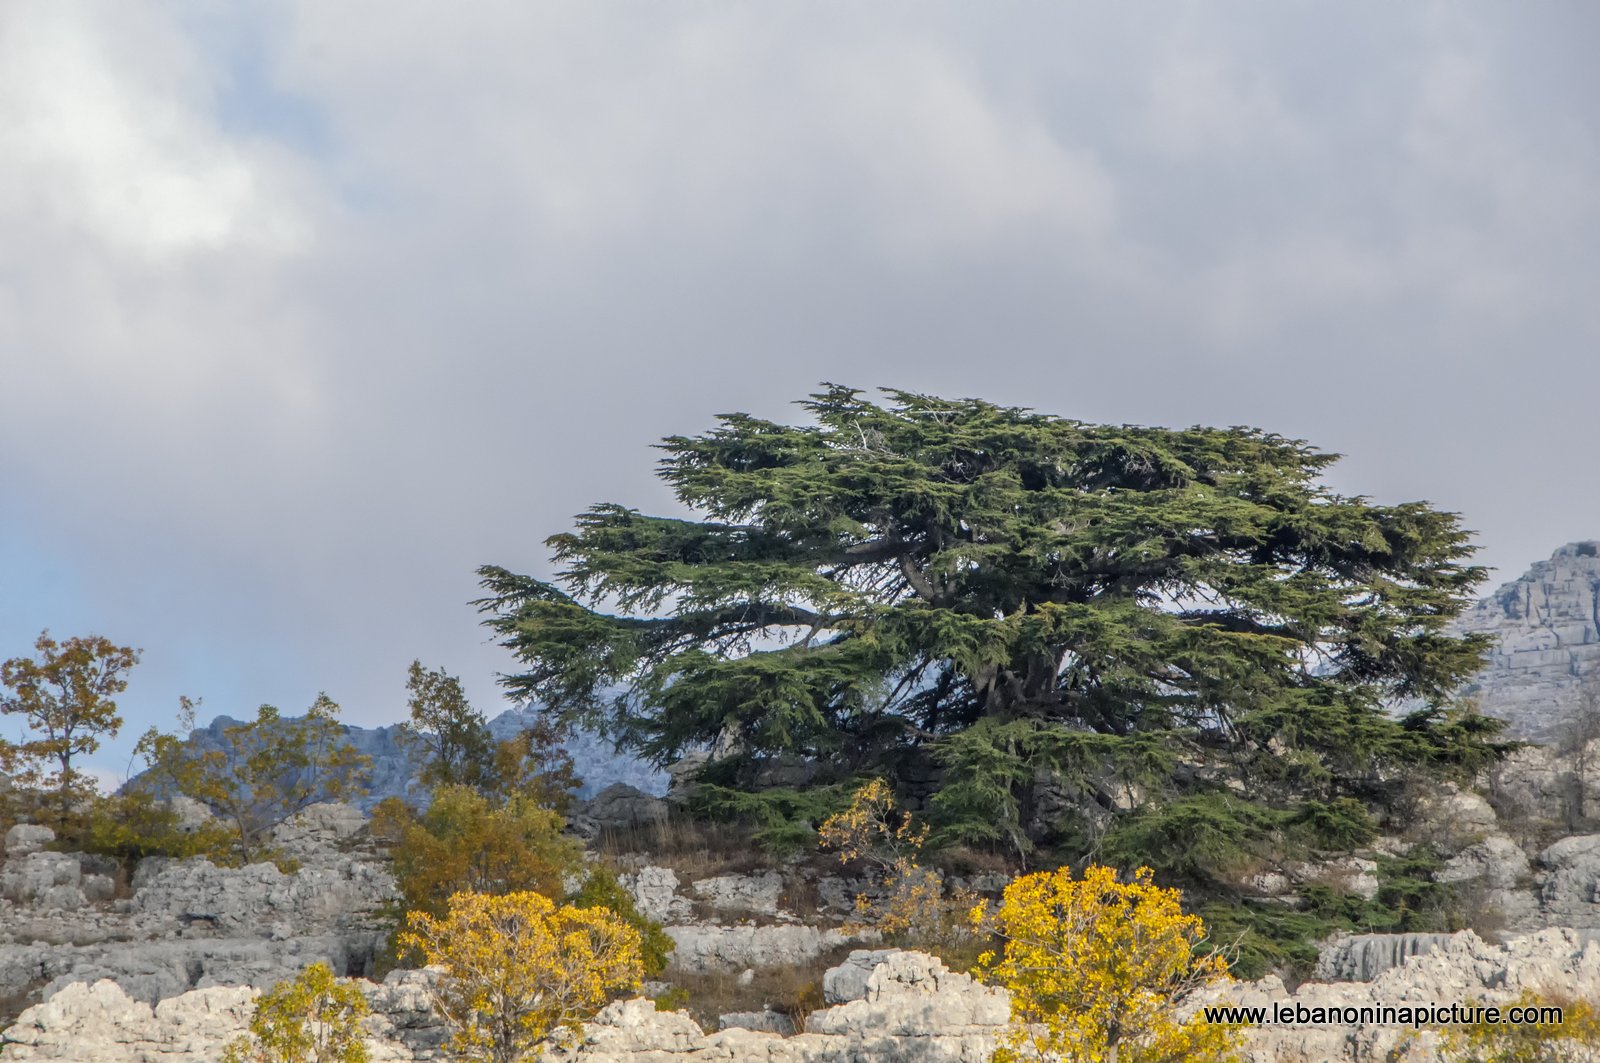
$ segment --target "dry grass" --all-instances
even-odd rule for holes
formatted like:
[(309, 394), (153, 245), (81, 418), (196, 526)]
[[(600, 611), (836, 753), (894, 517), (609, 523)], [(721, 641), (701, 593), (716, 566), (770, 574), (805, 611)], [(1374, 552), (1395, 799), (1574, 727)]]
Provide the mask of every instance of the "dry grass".
[(770, 865), (767, 857), (751, 839), (749, 829), (735, 824), (706, 823), (675, 815), (659, 823), (624, 829), (606, 829), (593, 843), (594, 850), (617, 866), (626, 868), (648, 864), (670, 866), (684, 882), (725, 874), (749, 873), (766, 869)]
[(707, 1032), (716, 1030), (719, 1016), (725, 1013), (770, 1010), (789, 1016), (798, 1031), (803, 1031), (805, 1017), (823, 1006), (822, 977), (827, 970), (840, 964), (855, 946), (847, 945), (822, 954), (802, 964), (753, 969), (753, 976), (747, 984), (740, 984), (740, 971), (678, 972), (671, 975), (671, 983), (687, 992), (686, 1010)]

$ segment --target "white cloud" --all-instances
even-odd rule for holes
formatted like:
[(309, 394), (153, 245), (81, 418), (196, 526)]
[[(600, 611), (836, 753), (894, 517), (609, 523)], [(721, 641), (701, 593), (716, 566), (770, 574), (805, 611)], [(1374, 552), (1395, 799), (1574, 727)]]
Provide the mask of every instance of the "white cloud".
[(307, 239), (304, 222), (272, 186), (274, 177), (250, 145), (229, 141), (204, 115), (207, 70), (169, 23), (147, 8), (41, 2), (13, 4), (0, 23), (0, 152), (8, 161), (0, 176), (0, 218), (44, 214), (62, 226), (103, 242), (110, 251), (163, 259), (174, 254), (241, 246), (290, 251)]

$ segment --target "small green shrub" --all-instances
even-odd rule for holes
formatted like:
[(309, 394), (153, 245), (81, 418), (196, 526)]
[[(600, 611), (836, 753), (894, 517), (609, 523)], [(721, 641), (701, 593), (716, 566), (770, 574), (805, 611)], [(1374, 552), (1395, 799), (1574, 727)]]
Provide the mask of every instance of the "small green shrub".
[(144, 791), (133, 791), (107, 796), (96, 796), (89, 807), (81, 844), (83, 851), (113, 857), (129, 871), (143, 858), (157, 856), (182, 859), (201, 855), (222, 866), (237, 865), (238, 857), (234, 844), (234, 832), (221, 822), (212, 821), (191, 830), (180, 827), (180, 817), (170, 806)]
[(567, 903), (578, 909), (604, 908), (610, 911), (639, 934), (644, 978), (655, 978), (664, 971), (675, 944), (659, 923), (647, 918), (638, 911), (633, 897), (619, 882), (614, 872), (604, 867), (596, 867), (590, 871), (581, 888), (569, 896)]
[(753, 827), (753, 840), (769, 852), (780, 855), (791, 855), (816, 848), (817, 828), (824, 821), (847, 808), (860, 780), (851, 780), (807, 789), (777, 788), (754, 791), (704, 781), (696, 789), (689, 806), (694, 814), (708, 819), (741, 822)]

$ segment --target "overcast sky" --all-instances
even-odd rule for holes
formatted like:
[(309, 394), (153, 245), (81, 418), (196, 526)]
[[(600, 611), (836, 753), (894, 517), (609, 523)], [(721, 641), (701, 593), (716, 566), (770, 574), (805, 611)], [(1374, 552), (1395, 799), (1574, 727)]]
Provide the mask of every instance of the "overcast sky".
[(0, 657), (29, 652), (36, 633), (101, 633), (145, 650), (123, 702), (129, 725), (97, 765), (120, 776), (134, 735), (195, 695), (209, 712), (247, 715), (264, 701), (298, 712), (324, 689), (360, 724), (401, 717), (405, 667), (415, 656), (459, 674), (484, 708), (499, 709), (494, 673), (513, 665), (476, 624), (477, 565), (548, 572), (542, 539), (596, 500), (662, 508), (650, 444), (737, 409), (780, 418), (821, 380), (978, 397), (1098, 422), (1254, 424), (1346, 454), (1333, 483), (1388, 503), (1421, 497), (1462, 514), (1503, 580), (1570, 539), (1600, 538), (1596, 413), (1600, 384), (1600, 7), (1580, 0), (1540, 3), (634, 3), (6, 0), (0, 27)]

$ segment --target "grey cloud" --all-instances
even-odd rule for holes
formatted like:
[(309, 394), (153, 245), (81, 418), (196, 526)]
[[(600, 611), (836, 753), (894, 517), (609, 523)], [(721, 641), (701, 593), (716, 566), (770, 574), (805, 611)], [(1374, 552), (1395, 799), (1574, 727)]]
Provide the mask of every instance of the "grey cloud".
[[(8, 458), (2, 518), (71, 563), (82, 592), (71, 601), (11, 600), (0, 633), (19, 651), (39, 626), (104, 629), (148, 649), (128, 705), (140, 722), (159, 717), (185, 689), (222, 712), (269, 700), (297, 708), (325, 687), (364, 723), (398, 714), (404, 666), (414, 655), (462, 672), (484, 702), (505, 660), (474, 626), (472, 568), (487, 561), (540, 570), (543, 538), (600, 498), (665, 508), (648, 444), (734, 407), (777, 417), (821, 379), (989, 397), (1097, 421), (1255, 423), (1347, 453), (1337, 484), (1382, 498), (1427, 497), (1464, 513), (1490, 563), (1514, 571), (1564, 540), (1600, 534), (1591, 449), (1599, 212), (1594, 75), (1573, 43), (1595, 27), (1586, 9), (1476, 6), (1082, 5), (470, 5), (443, 17), (427, 4), (308, 3), (217, 8), (185, 20), (159, 4), (14, 5), (0, 29), (0, 119), (10, 165), (0, 177), (0, 444)], [(237, 91), (239, 41), (253, 49), (250, 94)]]

